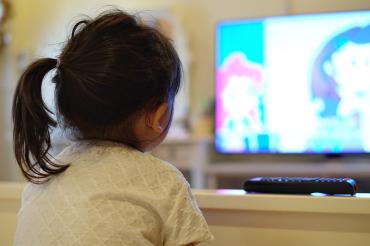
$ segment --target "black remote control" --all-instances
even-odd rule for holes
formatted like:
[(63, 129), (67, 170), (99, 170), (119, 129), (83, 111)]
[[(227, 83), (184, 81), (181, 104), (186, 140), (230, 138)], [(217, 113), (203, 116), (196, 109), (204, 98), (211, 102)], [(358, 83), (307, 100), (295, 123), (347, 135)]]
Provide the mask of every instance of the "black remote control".
[(256, 177), (246, 181), (243, 186), (244, 190), (248, 192), (269, 193), (292, 194), (301, 194), (322, 193), (331, 195), (340, 194), (348, 194), (352, 195), (355, 194), (357, 189), (355, 180), (351, 178), (336, 178), (304, 177)]

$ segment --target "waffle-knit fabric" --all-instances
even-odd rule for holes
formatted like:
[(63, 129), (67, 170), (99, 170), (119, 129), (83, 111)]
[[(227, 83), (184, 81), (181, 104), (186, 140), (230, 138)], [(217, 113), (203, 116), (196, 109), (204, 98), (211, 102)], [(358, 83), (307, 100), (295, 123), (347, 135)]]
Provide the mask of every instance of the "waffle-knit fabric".
[(59, 154), (56, 159), (64, 163), (70, 163), (70, 167), (64, 172), (51, 178), (46, 184), (28, 184), (23, 192), (21, 208), (18, 217), (15, 245), (39, 246), (50, 245), (139, 245), (185, 245), (192, 242), (210, 241), (213, 237), (190, 191), (189, 185), (179, 171), (170, 164), (122, 144), (98, 141), (86, 141), (72, 144)]

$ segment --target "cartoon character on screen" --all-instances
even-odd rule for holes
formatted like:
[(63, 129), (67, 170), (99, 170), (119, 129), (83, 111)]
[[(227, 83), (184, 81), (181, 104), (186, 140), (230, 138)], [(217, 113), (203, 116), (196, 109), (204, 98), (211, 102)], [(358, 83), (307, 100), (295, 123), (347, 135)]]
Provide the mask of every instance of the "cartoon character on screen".
[(217, 73), (218, 89), (217, 102), (220, 103), (217, 108), (218, 112), (218, 122), (216, 122), (216, 126), (218, 134), (217, 137), (222, 138), (222, 151), (241, 152), (250, 151), (255, 152), (264, 148), (267, 144), (267, 140), (260, 136), (264, 126), (264, 112), (261, 101), (264, 88), (263, 81), (263, 73), (261, 65), (249, 61), (243, 53), (236, 52), (229, 55), (225, 60), (222, 67)]
[(370, 102), (370, 25), (362, 27), (354, 27), (338, 34), (331, 38), (323, 48), (316, 60), (313, 67), (312, 80), (312, 93), (315, 102), (320, 104), (318, 111), (318, 115), (320, 119), (322, 132), (320, 141), (316, 141), (316, 147), (321, 144), (321, 148), (325, 148), (324, 144), (331, 146), (329, 152), (339, 152), (343, 150), (351, 151), (370, 151), (370, 112), (369, 108)]

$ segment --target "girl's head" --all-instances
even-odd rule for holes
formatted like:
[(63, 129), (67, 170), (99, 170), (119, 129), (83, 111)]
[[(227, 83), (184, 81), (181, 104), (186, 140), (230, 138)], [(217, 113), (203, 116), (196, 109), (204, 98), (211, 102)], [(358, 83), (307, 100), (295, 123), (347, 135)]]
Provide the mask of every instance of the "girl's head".
[[(72, 34), (61, 53), (58, 59), (46, 58), (38, 60), (31, 64), (20, 78), (13, 101), (14, 145), (16, 159), (27, 179), (33, 182), (41, 182), (51, 175), (63, 172), (67, 167), (53, 162), (47, 152), (51, 148), (50, 136), (50, 129), (60, 123), (66, 128), (71, 130), (79, 139), (97, 139), (115, 141), (127, 144), (143, 151), (149, 150), (159, 144), (166, 134), (171, 122), (175, 95), (179, 89), (181, 78), (181, 64), (176, 52), (168, 39), (156, 30), (143, 24), (132, 15), (116, 10), (101, 15), (94, 19), (80, 20), (73, 28)], [(58, 123), (50, 116), (50, 112), (42, 100), (41, 90), (42, 80), (47, 73), (55, 67), (56, 72), (53, 78), (55, 85), (55, 98)]]

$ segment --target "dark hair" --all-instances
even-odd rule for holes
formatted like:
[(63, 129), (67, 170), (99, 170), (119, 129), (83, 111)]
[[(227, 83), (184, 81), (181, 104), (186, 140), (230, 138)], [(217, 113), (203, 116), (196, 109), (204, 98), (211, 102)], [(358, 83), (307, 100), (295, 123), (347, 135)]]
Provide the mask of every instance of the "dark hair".
[(321, 50), (319, 54), (315, 60), (313, 66), (312, 74), (311, 83), (312, 94), (313, 98), (318, 98), (324, 100), (324, 110), (319, 114), (323, 117), (328, 117), (336, 115), (340, 97), (337, 91), (337, 83), (334, 77), (326, 73), (324, 69), (324, 64), (332, 59), (332, 55), (348, 42), (352, 42), (358, 44), (364, 44), (370, 42), (369, 35), (370, 29), (370, 25), (362, 27), (354, 27), (339, 33), (332, 37), (330, 39)]
[[(74, 25), (71, 36), (61, 53), (59, 59), (44, 58), (33, 62), (22, 75), (16, 89), (13, 102), (14, 142), (14, 151), (17, 162), (26, 178), (31, 182), (40, 183), (47, 181), (51, 175), (63, 172), (68, 166), (56, 162), (48, 152), (51, 147), (50, 130), (60, 124), (63, 128), (72, 129), (77, 138), (86, 139), (100, 139), (121, 142), (134, 146), (138, 144), (133, 133), (133, 124), (140, 113), (144, 113), (162, 104), (167, 102), (172, 116), (174, 98), (179, 90), (182, 72), (180, 60), (169, 39), (153, 28), (143, 24), (134, 16), (119, 10), (106, 12), (94, 19), (81, 20)], [(41, 88), (43, 77), (54, 68), (58, 68), (52, 80), (55, 84), (55, 98), (58, 123), (52, 118), (52, 113), (43, 102)]]

